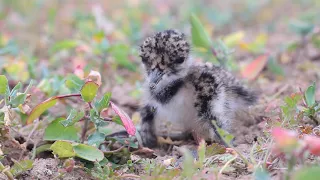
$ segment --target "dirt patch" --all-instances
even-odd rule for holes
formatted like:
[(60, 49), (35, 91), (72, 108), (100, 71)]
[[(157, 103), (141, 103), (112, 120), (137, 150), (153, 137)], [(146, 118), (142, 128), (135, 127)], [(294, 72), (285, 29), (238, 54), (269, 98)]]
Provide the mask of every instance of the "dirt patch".
[(30, 172), (30, 179), (37, 179), (48, 180), (58, 176), (58, 166), (59, 162), (57, 160), (53, 159), (37, 159), (34, 161), (34, 165), (33, 168)]
[(264, 116), (263, 111), (261, 108), (252, 108), (251, 110), (238, 112), (236, 116), (236, 121), (234, 122), (232, 134), (235, 138), (233, 143), (236, 147), (237, 146), (241, 144), (252, 144), (255, 140), (256, 142), (257, 138), (261, 136), (263, 132), (263, 128), (265, 121), (267, 117)]
[[(18, 176), (17, 179), (30, 180), (50, 180), (55, 178), (65, 180), (88, 180), (92, 179), (84, 170), (80, 169), (74, 169), (74, 170), (59, 177), (59, 168), (60, 160), (51, 158), (47, 158), (49, 159), (36, 159), (33, 164), (33, 168), (30, 170)], [(8, 179), (4, 174), (0, 174), (0, 180), (6, 180)]]

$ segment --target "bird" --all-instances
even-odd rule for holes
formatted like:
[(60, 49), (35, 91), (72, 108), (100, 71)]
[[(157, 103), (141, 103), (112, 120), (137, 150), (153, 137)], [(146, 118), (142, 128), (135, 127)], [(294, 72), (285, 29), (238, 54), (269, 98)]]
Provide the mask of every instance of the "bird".
[(227, 132), (232, 134), (233, 123), (237, 112), (250, 106), (256, 103), (257, 99), (257, 94), (252, 90), (246, 86), (230, 72), (220, 66), (205, 64), (198, 64), (194, 62), (191, 53), (191, 44), (185, 34), (176, 29), (168, 29), (155, 33), (148, 37), (140, 44), (138, 53), (144, 68), (144, 76), (142, 104), (140, 110), (141, 119), (139, 131), (143, 147), (153, 148), (158, 145), (158, 141), (157, 137), (169, 133), (177, 132), (183, 134), (191, 133), (196, 139), (202, 139), (209, 142), (221, 142), (221, 137), (212, 121), (216, 122), (217, 126)]

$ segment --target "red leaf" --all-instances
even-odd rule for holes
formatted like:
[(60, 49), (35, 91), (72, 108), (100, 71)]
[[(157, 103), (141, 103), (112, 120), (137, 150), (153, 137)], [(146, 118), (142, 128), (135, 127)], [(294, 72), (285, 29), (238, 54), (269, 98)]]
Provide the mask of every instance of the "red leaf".
[(111, 106), (114, 111), (118, 116), (119, 114), (120, 119), (121, 119), (123, 124), (125, 128), (128, 133), (128, 134), (133, 135), (135, 135), (136, 130), (134, 124), (133, 125), (132, 121), (128, 115), (122, 110), (112, 102), (110, 101)]
[(312, 135), (306, 135), (304, 139), (307, 145), (307, 147), (311, 154), (318, 156), (320, 156), (320, 138)]
[(256, 59), (254, 60), (242, 69), (241, 73), (242, 77), (247, 79), (250, 80), (254, 80), (259, 74), (262, 71), (266, 64), (268, 60), (269, 55), (261, 55)]

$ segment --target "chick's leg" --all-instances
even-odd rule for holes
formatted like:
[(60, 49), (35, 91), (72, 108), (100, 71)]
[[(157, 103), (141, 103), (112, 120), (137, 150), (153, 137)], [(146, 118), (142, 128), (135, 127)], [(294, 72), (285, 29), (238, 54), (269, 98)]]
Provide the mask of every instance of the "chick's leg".
[(142, 142), (142, 146), (149, 147), (147, 148), (152, 148), (157, 146), (157, 138), (155, 134), (154, 127), (154, 119), (156, 112), (155, 108), (149, 105), (145, 105), (140, 111), (142, 120), (141, 121), (141, 127), (140, 134)]

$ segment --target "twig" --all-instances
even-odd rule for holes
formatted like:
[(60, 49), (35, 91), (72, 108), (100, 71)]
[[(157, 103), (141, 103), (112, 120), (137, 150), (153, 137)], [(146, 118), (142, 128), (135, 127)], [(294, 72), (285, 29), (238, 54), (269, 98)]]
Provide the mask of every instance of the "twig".
[(109, 122), (113, 121), (113, 119), (108, 117), (104, 117), (103, 120), (106, 121), (111, 121)]
[(267, 167), (267, 165), (266, 165), (269, 158), (271, 154), (270, 151), (271, 153), (271, 147), (273, 143), (273, 139), (271, 139), (269, 145), (268, 149), (267, 147), (267, 152), (266, 153), (263, 161), (264, 165), (264, 167)]
[(136, 178), (140, 179), (141, 177), (137, 175), (133, 174), (124, 174), (119, 177), (124, 178)]
[(252, 149), (251, 147), (250, 155), (250, 159), (253, 164), (256, 164), (256, 162), (254, 158), (254, 150), (256, 147), (257, 143), (255, 142), (253, 145)]
[[(31, 137), (35, 131), (38, 127), (40, 123), (39, 122), (38, 120), (37, 122), (34, 126), (32, 130), (30, 132), (25, 142), (26, 143), (28, 143), (30, 141)], [(21, 160), (23, 155), (25, 151), (24, 149), (20, 154), (19, 161)]]
[(287, 84), (283, 86), (282, 87), (282, 88), (272, 96), (269, 98), (268, 99), (269, 103), (270, 102), (275, 99), (280, 95), (282, 94), (280, 93), (282, 93), (289, 88), (289, 85)]
[(225, 170), (230, 163), (234, 161), (234, 160), (238, 158), (238, 154), (236, 154), (233, 158), (228, 161), (220, 170), (219, 173), (219, 175), (222, 174), (223, 170)]
[(115, 150), (111, 151), (103, 151), (104, 154), (110, 154), (115, 153), (121, 151), (124, 147), (125, 149), (125, 145), (124, 145), (119, 148)]
[(10, 169), (7, 169), (0, 161), (0, 171), (6, 175), (7, 176), (9, 180), (14, 180), (14, 178), (12, 174), (9, 170)]
[(37, 145), (37, 143), (35, 143), (32, 150), (32, 154), (31, 159), (35, 159), (36, 155)]

